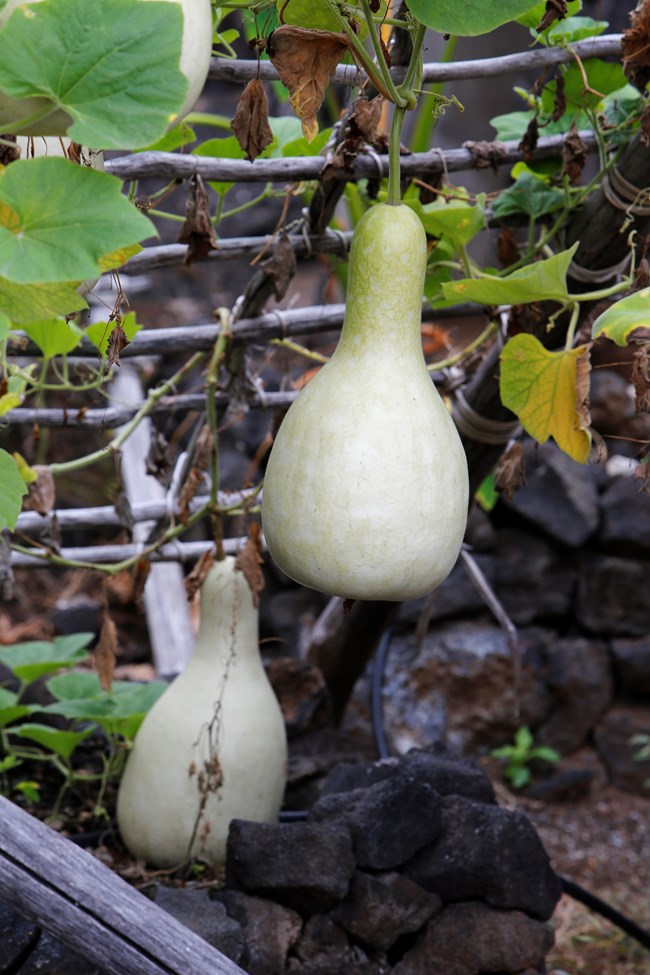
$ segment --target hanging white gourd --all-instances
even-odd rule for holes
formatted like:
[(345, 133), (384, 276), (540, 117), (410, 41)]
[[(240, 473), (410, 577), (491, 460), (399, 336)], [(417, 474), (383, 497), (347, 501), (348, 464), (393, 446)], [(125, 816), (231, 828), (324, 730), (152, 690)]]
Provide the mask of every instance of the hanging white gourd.
[(364, 214), (355, 229), (350, 255), (346, 313), (340, 341), (332, 357), (301, 392), (283, 420), (271, 452), (264, 482), (262, 517), (267, 546), (276, 564), (295, 581), (329, 594), (355, 599), (399, 601), (422, 596), (439, 585), (455, 565), (465, 530), (468, 501), (468, 474), (465, 454), (457, 430), (427, 371), (421, 344), (421, 308), (427, 256), (426, 237), (419, 217), (406, 205), (377, 204)]
[(162, 869), (176, 866), (193, 856), (214, 864), (224, 863), (229, 823), (234, 817), (263, 822), (276, 821), (282, 802), (286, 779), (287, 751), (285, 727), (280, 708), (263, 667), (258, 648), (258, 614), (248, 582), (231, 556), (215, 563), (202, 586), (200, 628), (194, 653), (185, 671), (176, 678), (147, 715), (138, 732), (120, 783), (117, 804), (117, 821), (124, 843), (134, 856)]

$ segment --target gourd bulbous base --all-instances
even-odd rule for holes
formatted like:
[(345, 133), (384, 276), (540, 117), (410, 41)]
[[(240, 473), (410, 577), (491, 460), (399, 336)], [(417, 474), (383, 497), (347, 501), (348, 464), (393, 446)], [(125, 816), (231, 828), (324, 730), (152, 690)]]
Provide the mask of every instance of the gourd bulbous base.
[(202, 588), (200, 631), (195, 651), (185, 671), (173, 682), (148, 713), (137, 734), (120, 783), (117, 806), (117, 821), (124, 843), (134, 856), (160, 868), (175, 867), (195, 855), (213, 864), (224, 863), (229, 823), (234, 817), (260, 821), (276, 821), (282, 801), (286, 779), (287, 746), (285, 728), (279, 705), (264, 671), (257, 644), (257, 614), (245, 576), (234, 568), (233, 557), (214, 564)]
[(295, 581), (329, 594), (355, 599), (400, 601), (421, 596), (436, 588), (453, 568), (461, 546), (467, 518), (468, 477), (465, 453), (452, 420), (431, 380), (422, 355), (420, 335), (422, 287), (426, 261), (426, 240), (419, 218), (405, 206), (393, 207), (380, 204), (366, 213), (356, 228), (351, 252), (347, 310), (341, 338), (334, 356), (303, 390), (282, 421), (267, 467), (261, 508), (267, 547), (278, 566)]

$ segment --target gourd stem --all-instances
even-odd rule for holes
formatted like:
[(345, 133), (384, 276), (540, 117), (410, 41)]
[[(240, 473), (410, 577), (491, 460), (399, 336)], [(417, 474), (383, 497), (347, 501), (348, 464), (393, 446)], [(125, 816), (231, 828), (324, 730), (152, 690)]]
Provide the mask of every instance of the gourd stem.
[(401, 130), (406, 109), (395, 106), (389, 138), (389, 164), (388, 187), (388, 204), (398, 206), (401, 202), (400, 157), (400, 148)]

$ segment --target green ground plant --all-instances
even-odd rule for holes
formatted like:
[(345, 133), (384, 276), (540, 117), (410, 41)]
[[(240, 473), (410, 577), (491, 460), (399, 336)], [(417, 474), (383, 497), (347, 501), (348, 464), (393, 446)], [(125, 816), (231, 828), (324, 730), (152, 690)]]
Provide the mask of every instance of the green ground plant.
[(529, 784), (533, 775), (532, 765), (537, 761), (555, 765), (561, 761), (561, 756), (556, 750), (546, 746), (535, 746), (533, 735), (528, 727), (521, 727), (516, 732), (513, 744), (509, 744), (493, 749), (490, 754), (503, 763), (503, 775), (513, 788), (520, 789)]

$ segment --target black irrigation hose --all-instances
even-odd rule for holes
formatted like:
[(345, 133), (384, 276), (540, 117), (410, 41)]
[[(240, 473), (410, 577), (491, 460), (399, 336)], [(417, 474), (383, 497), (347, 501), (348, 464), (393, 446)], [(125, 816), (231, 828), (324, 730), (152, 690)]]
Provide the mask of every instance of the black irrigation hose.
[[(371, 719), (375, 744), (379, 759), (390, 757), (390, 751), (386, 736), (383, 717), (382, 694), (386, 664), (392, 639), (392, 628), (388, 627), (382, 635), (375, 654), (371, 678)], [(559, 874), (563, 892), (614, 924), (645, 948), (650, 950), (650, 932), (594, 894), (575, 882)]]

